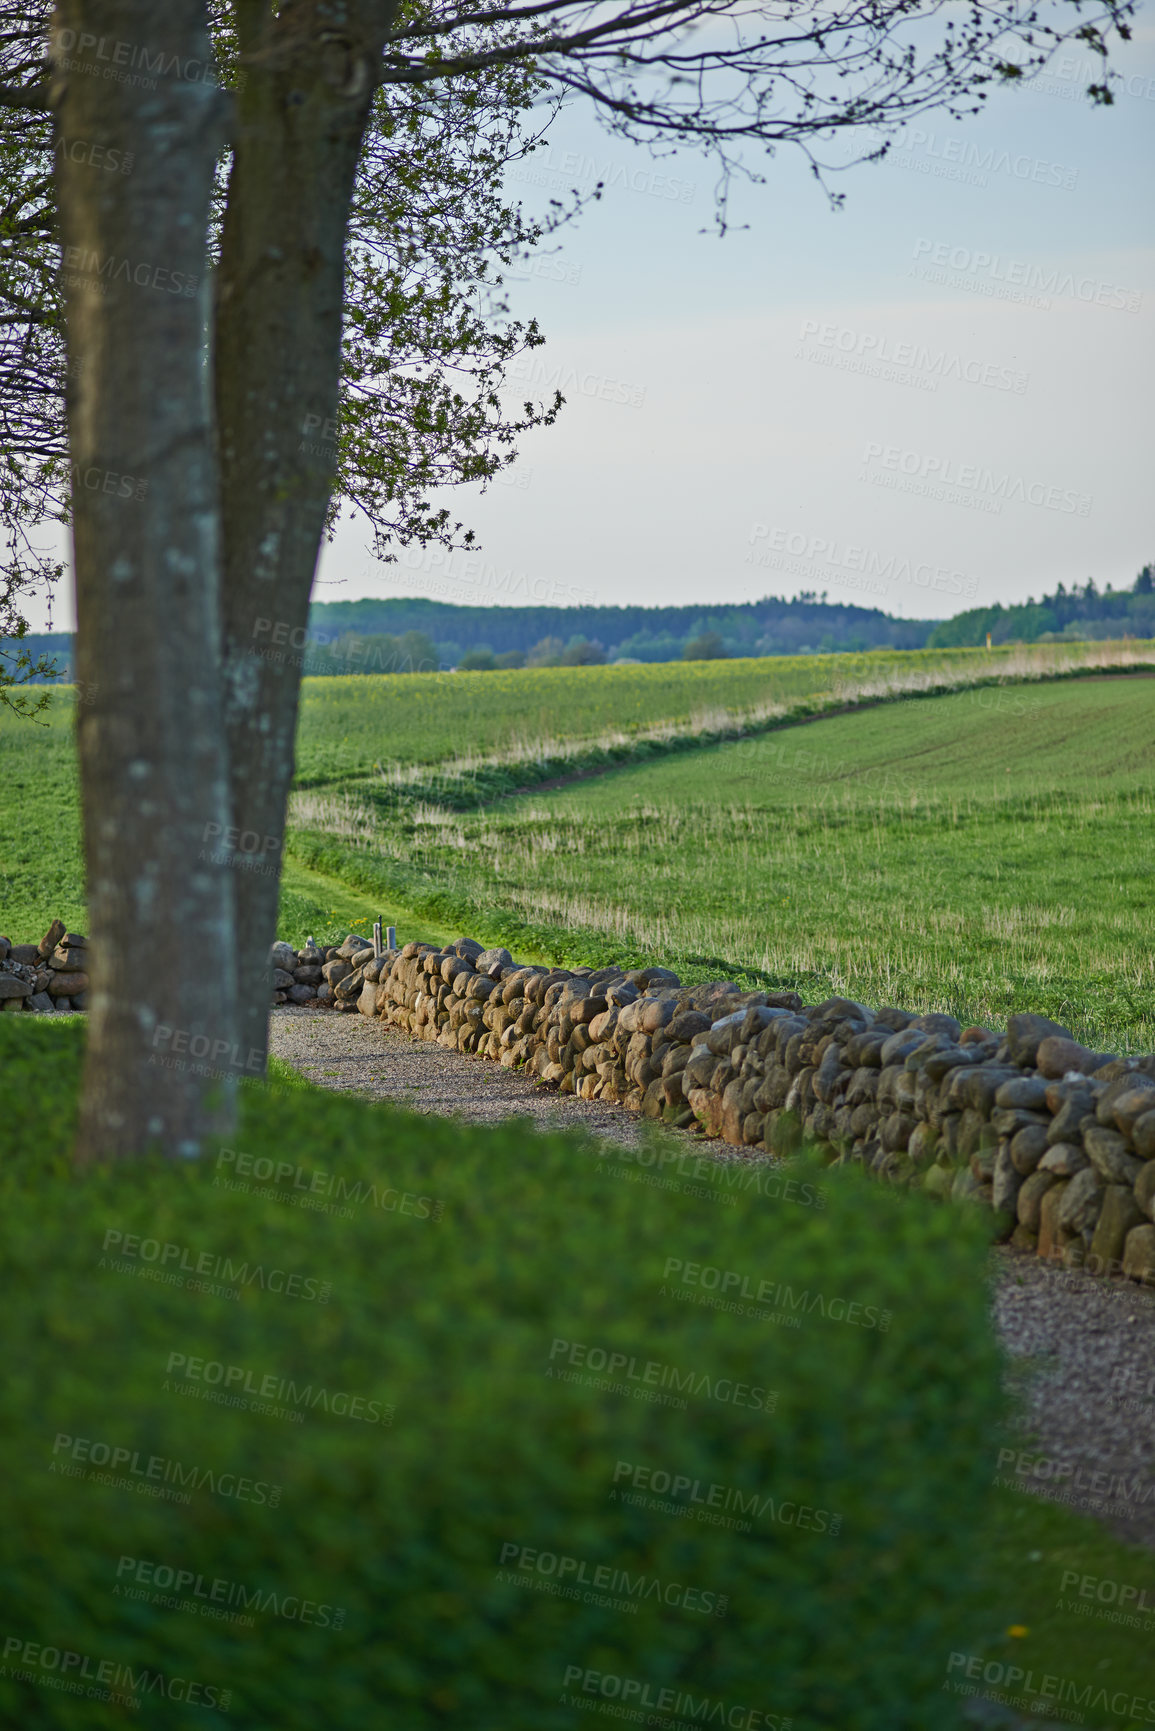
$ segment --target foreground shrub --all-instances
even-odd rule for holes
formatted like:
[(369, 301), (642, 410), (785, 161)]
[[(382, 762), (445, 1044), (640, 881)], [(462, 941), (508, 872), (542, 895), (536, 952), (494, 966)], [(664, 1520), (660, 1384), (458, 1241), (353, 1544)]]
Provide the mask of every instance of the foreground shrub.
[(8, 1509), (2, 1565), (8, 1605), (0, 1713), (21, 1727), (119, 1727), (129, 1715), (99, 1689), (137, 1697), (136, 1723), (353, 1731), (368, 1725), (559, 1731), (638, 1708), (640, 1722), (896, 1731), (956, 1723), (943, 1685), (948, 1654), (966, 1645), (982, 1584), (973, 1577), (999, 1403), (997, 1355), (988, 1330), (981, 1221), (962, 1211), (905, 1206), (852, 1172), (796, 1168), (789, 1188), (748, 1168), (656, 1171), (634, 1156), (603, 1158), (577, 1138), (427, 1119), (308, 1089), (250, 1090), (236, 1143), (197, 1167), (151, 1165), (72, 1178), (65, 1164), (82, 1029), (1, 1017), (0, 1062), (17, 1105), (0, 1178), (0, 1214), (12, 1321), (0, 1412)]

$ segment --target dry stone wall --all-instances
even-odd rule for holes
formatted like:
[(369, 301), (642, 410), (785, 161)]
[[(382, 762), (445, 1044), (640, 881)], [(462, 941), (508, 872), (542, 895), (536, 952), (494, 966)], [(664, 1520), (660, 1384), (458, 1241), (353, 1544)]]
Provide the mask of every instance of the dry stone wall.
[(805, 1135), (831, 1164), (859, 1163), (893, 1186), (994, 1209), (1011, 1244), (1064, 1264), (1155, 1283), (1155, 1055), (1120, 1057), (1087, 1049), (1056, 1023), (1034, 1014), (1012, 1014), (1005, 1032), (961, 1024), (950, 1016), (873, 1008), (838, 996), (807, 1006), (795, 992), (746, 991), (726, 980), (687, 988), (666, 968), (555, 969), (517, 964), (508, 951), (463, 938), (446, 947), (414, 943), (379, 954), (352, 934), (338, 949), (295, 952), (277, 945), (278, 997), (381, 1018), (412, 1036), (533, 1072), (545, 1087), (618, 1104), (650, 1118), (752, 1151), (788, 1154)]
[(87, 941), (84, 936), (66, 931), (63, 921), (55, 920), (38, 943), (13, 944), (7, 936), (0, 935), (0, 1011), (28, 1010), (43, 1013), (87, 1009), (89, 983)]
[[(1155, 1055), (1118, 1057), (1081, 1046), (1066, 1029), (1036, 1014), (1012, 1014), (1004, 1034), (948, 1016), (870, 1007), (838, 996), (807, 1006), (796, 992), (746, 991), (728, 980), (687, 987), (663, 967), (559, 969), (516, 963), (508, 951), (461, 938), (446, 947), (414, 943), (379, 953), (353, 933), (339, 947), (273, 945), (273, 1000), (379, 1017), (413, 1037), (531, 1071), (545, 1087), (605, 1101), (752, 1152), (790, 1153), (804, 1136), (832, 1164), (859, 1163), (893, 1186), (995, 1209), (1012, 1244), (1063, 1264), (1155, 1284)], [(88, 942), (55, 920), (38, 944), (14, 944), (0, 935), (0, 1011), (85, 1009), (88, 999)]]

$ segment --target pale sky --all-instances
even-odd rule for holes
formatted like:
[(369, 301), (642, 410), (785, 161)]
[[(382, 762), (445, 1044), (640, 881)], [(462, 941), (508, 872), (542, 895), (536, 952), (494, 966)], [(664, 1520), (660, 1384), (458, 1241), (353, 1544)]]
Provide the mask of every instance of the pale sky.
[[(887, 161), (836, 176), (847, 206), (835, 215), (797, 152), (785, 147), (765, 166), (766, 185), (734, 188), (731, 219), (748, 227), (718, 240), (711, 225), (714, 172), (702, 157), (659, 160), (603, 135), (585, 104), (568, 109), (529, 166), (537, 184), (512, 183), (529, 208), (601, 177), (608, 190), (512, 290), (515, 309), (538, 317), (548, 340), (514, 384), (516, 397), (560, 387), (569, 400), (556, 425), (527, 437), (517, 468), (488, 494), (458, 488), (445, 501), (479, 532), (481, 558), (411, 553), (397, 567), (375, 565), (359, 528), (344, 528), (323, 555), (315, 600), (415, 594), (472, 604), (497, 601), (731, 603), (808, 588), (905, 616), (945, 616), (971, 604), (1025, 600), (1060, 581), (1128, 584), (1154, 552), (1150, 433), (1155, 316), (1151, 191), (1155, 136), (1155, 28), (1141, 23), (1113, 62), (1125, 78), (1112, 109), (1093, 108), (1081, 93), (1094, 72), (1074, 50), (1059, 55), (1038, 88), (994, 94), (985, 115), (965, 123), (934, 119), (914, 127)], [(72, 623), (64, 596), (56, 627)]]

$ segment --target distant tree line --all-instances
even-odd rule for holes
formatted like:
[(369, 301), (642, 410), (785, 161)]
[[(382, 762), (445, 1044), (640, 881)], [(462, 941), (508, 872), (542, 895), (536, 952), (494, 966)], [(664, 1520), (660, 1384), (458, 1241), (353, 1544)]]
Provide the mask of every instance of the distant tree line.
[(427, 634), (419, 630), (408, 630), (397, 635), (386, 633), (363, 633), (347, 630), (337, 635), (313, 632), (305, 652), (303, 674), (310, 676), (382, 673), (436, 672), (441, 666), (439, 651)]
[[(397, 599), (318, 604), (312, 608), (304, 672), (313, 676), (440, 670), (485, 671), (526, 667), (598, 665), (620, 660), (648, 662), (868, 650), (966, 647), (996, 644), (1155, 636), (1155, 564), (1147, 564), (1129, 589), (1097, 588), (1094, 580), (1018, 605), (974, 608), (941, 622), (896, 619), (880, 611), (826, 603), (806, 593), (791, 600), (773, 599), (719, 608), (706, 615), (692, 607), (606, 607), (602, 608), (462, 607), (420, 599)], [(29, 682), (73, 678), (73, 638), (67, 633), (27, 633), (19, 647), (56, 669)]]
[[(669, 661), (681, 658), (694, 643), (693, 657), (721, 654), (747, 656), (922, 647), (935, 621), (898, 620), (879, 610), (828, 603), (806, 594), (793, 599), (773, 598), (703, 610), (700, 604), (674, 607), (616, 606), (547, 607), (543, 606), (462, 606), (421, 599), (389, 599), (315, 604), (310, 613), (310, 633), (333, 640), (347, 634), (369, 637), (422, 632), (437, 646), (442, 666), (492, 665), (580, 665), (605, 660)], [(521, 653), (524, 663), (503, 659)]]
[(1132, 637), (1149, 639), (1155, 635), (1155, 567), (1149, 563), (1143, 567), (1130, 589), (1116, 591), (1109, 583), (1102, 592), (1090, 577), (1083, 586), (1068, 589), (1060, 582), (1053, 593), (1020, 605), (974, 608), (936, 625), (927, 639), (928, 648), (981, 646), (989, 635), (993, 644)]

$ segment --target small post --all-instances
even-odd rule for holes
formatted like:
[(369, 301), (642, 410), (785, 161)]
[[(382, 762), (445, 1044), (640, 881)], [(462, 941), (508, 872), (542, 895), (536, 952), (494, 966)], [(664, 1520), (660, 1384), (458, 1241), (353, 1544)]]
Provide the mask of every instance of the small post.
[(380, 957), (383, 952), (382, 937), (382, 922), (380, 916), (373, 924), (373, 947), (375, 957)]
[(397, 948), (397, 939), (396, 928), (390, 925), (387, 929), (387, 940), (386, 947), (391, 950)]

